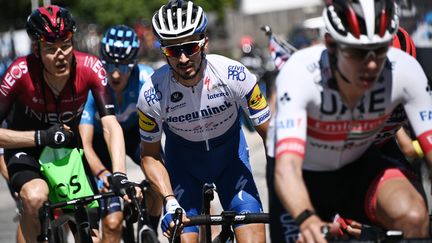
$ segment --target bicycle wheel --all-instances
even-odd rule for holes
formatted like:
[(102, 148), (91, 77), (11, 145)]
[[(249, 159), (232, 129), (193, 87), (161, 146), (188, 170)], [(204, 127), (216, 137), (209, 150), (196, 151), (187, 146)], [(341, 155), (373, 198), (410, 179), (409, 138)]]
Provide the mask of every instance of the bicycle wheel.
[(146, 228), (142, 228), (139, 232), (138, 241), (138, 243), (159, 243), (159, 242), (158, 238), (156, 234), (151, 228), (147, 227)]

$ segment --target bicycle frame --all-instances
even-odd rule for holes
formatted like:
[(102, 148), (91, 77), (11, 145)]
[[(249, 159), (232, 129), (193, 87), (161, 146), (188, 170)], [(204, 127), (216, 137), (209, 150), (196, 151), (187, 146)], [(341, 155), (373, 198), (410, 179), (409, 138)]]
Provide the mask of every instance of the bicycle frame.
[[(79, 198), (67, 201), (54, 203), (49, 202), (45, 202), (40, 210), (39, 214), (39, 218), (41, 225), (41, 233), (38, 237), (38, 242), (55, 242), (55, 232), (63, 225), (68, 222), (73, 222), (77, 229), (78, 234), (82, 242), (92, 242), (91, 234), (90, 229), (90, 225), (87, 212), (85, 206), (93, 201), (101, 199), (115, 196), (115, 192), (107, 192), (109, 193), (98, 194)], [(69, 206), (73, 204), (74, 208), (73, 217), (70, 216), (60, 217), (58, 219), (54, 219), (53, 215), (52, 210), (57, 208), (61, 208), (65, 206)]]
[[(129, 230), (128, 240), (131, 242), (145, 242), (145, 240), (151, 240), (149, 243), (158, 242), (156, 235), (149, 225), (149, 215), (146, 206), (146, 196), (145, 194), (148, 190), (149, 183), (147, 180), (143, 180), (140, 184), (132, 183), (135, 186), (140, 187), (143, 193), (143, 197), (141, 201), (136, 197), (135, 187), (131, 187), (126, 190), (126, 193), (131, 200), (131, 210), (130, 215), (125, 215), (125, 219)], [(137, 241), (135, 241), (135, 236), (133, 233), (133, 223), (139, 222), (136, 230), (137, 236)], [(138, 217), (133, 217), (135, 213)]]

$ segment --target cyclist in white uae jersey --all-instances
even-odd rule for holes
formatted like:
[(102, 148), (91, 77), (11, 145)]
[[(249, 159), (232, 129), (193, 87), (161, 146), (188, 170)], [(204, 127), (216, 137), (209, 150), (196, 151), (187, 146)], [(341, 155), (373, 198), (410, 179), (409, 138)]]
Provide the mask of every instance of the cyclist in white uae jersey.
[(384, 156), (371, 145), (386, 120), (397, 105), (402, 104), (424, 151), (430, 162), (432, 157), (432, 123), (431, 114), (432, 100), (428, 91), (426, 76), (416, 60), (404, 52), (388, 47), (398, 26), (395, 2), (386, 0), (376, 1), (368, 0), (352, 1), (336, 0), (328, 2), (323, 14), (328, 32), (325, 37), (326, 48), (322, 46), (313, 47), (297, 52), (284, 66), (277, 79), (278, 104), (273, 129), (269, 129), (268, 137), (275, 139), (275, 150), (270, 139), (268, 143), (269, 154), (275, 156), (275, 189), (284, 207), (294, 218), (300, 229), (300, 242), (325, 242), (319, 229), (337, 212), (346, 217), (355, 219), (363, 223), (375, 223), (386, 228), (403, 230), (405, 237), (426, 237), (428, 233), (428, 215), (418, 182), (403, 165)]
[[(162, 221), (162, 228), (166, 236), (170, 236), (173, 225), (172, 216), (176, 208), (181, 206), (188, 216), (199, 214), (201, 206), (201, 188), (204, 183), (215, 183), (218, 189), (218, 194), (223, 208), (241, 213), (261, 212), (262, 208), (257, 189), (251, 173), (246, 143), (239, 122), (239, 109), (243, 108), (251, 119), (259, 134), (264, 138), (270, 112), (264, 97), (256, 83), (256, 78), (239, 62), (217, 55), (206, 55), (205, 51), (208, 41), (206, 34), (207, 17), (201, 8), (190, 1), (172, 1), (166, 5), (162, 6), (153, 17), (153, 28), (162, 45), (161, 49), (166, 57), (168, 64), (155, 71), (150, 81), (144, 84), (139, 97), (138, 105), (142, 151), (141, 163), (146, 176), (164, 198), (165, 202), (165, 214)], [(265, 229), (263, 224), (235, 225), (235, 234), (238, 242), (265, 242)], [(187, 242), (198, 242), (198, 227), (185, 227), (181, 238)], [(163, 161), (160, 155), (162, 129), (166, 135)]]

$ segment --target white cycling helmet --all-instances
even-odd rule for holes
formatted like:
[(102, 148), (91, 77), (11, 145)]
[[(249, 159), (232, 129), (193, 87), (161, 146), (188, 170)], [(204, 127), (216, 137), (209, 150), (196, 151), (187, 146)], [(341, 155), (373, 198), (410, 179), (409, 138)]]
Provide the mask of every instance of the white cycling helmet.
[(392, 40), (394, 35), (397, 31), (399, 23), (398, 10), (397, 4), (392, 0), (327, 0), (326, 6), (323, 12), (323, 16), (327, 30), (337, 43), (339, 43), (350, 46), (362, 46), (364, 47), (389, 44)]
[(159, 40), (169, 40), (182, 38), (198, 34), (204, 34), (207, 26), (207, 18), (202, 8), (190, 1), (176, 0), (172, 0), (167, 5), (163, 5), (153, 16), (152, 21), (153, 31)]

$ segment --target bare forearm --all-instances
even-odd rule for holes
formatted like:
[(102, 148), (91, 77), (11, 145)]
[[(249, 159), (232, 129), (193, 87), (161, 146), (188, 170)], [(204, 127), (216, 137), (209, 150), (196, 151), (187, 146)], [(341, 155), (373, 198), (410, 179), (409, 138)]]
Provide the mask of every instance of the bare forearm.
[(112, 134), (111, 133), (109, 137), (109, 141), (111, 152), (112, 168), (113, 172), (126, 172), (125, 161), (126, 156), (125, 151), (125, 146), (122, 129), (120, 127), (120, 132)]
[(3, 128), (0, 128), (0, 147), (7, 148), (18, 148), (29, 147), (33, 147), (36, 145), (34, 139), (35, 135), (35, 131), (16, 131)]
[(107, 145), (110, 152), (112, 164), (112, 172), (121, 172), (126, 173), (126, 168), (125, 161), (126, 157), (125, 150), (125, 146), (122, 128), (113, 115), (109, 115), (104, 117), (101, 119), (103, 127), (104, 136), (107, 142)]
[(275, 189), (278, 196), (282, 204), (287, 211), (294, 217), (298, 216), (303, 210), (308, 209), (312, 211), (313, 207), (311, 202), (305, 185), (302, 176), (301, 168), (298, 168), (299, 165), (295, 165), (295, 162), (290, 162), (291, 158), (288, 156), (284, 157), (283, 155), (282, 161), (277, 161), (275, 169)]
[(106, 169), (112, 169), (110, 168), (105, 168), (105, 167), (100, 159), (97, 155), (93, 148), (93, 147), (84, 145), (85, 156), (88, 162), (93, 175), (97, 175), (101, 170)]
[(173, 195), (173, 192), (168, 173), (161, 161), (150, 156), (144, 156), (141, 160), (141, 165), (145, 174), (147, 179), (149, 180), (151, 184), (156, 190), (163, 197), (167, 195)]

